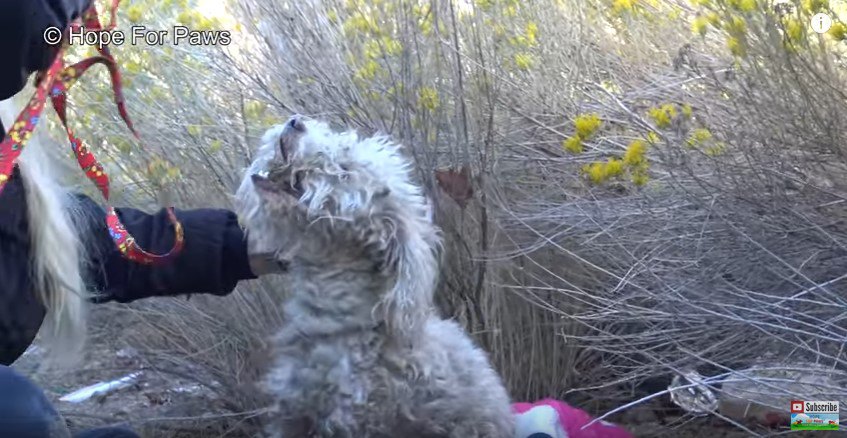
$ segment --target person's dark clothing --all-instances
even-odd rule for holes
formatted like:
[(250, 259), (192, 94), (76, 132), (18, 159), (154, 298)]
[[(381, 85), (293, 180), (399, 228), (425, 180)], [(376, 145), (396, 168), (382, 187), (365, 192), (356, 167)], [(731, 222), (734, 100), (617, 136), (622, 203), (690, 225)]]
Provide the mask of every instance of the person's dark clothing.
[[(79, 199), (84, 211), (84, 223), (76, 224), (88, 251), (87, 281), (94, 290), (100, 292), (95, 302), (113, 301), (128, 302), (147, 297), (203, 293), (222, 295), (230, 293), (239, 280), (255, 278), (250, 269), (245, 236), (234, 213), (225, 210), (207, 209), (176, 211), (185, 231), (185, 247), (175, 261), (165, 266), (144, 266), (124, 259), (115, 247), (105, 223), (105, 210), (91, 199), (81, 195)], [(44, 318), (45, 310), (32, 291), (30, 237), (24, 188), (17, 167), (12, 177), (0, 194), (0, 364), (8, 365), (23, 353), (33, 340)], [(0, 99), (6, 99), (21, 90), (31, 73), (48, 68), (57, 52), (43, 41), (43, 32), (50, 26), (64, 29), (89, 6), (91, 0), (0, 0), (0, 54), (4, 59), (0, 64)], [(174, 229), (163, 210), (155, 214), (148, 214), (136, 209), (124, 208), (117, 211), (127, 229), (144, 249), (156, 253), (164, 253), (172, 247), (174, 240)], [(0, 123), (0, 139), (6, 136)], [(66, 250), (58, 247), (54, 251)]]
[(0, 366), (0, 419), (0, 436), (22, 438), (42, 438), (54, 436), (61, 436), (61, 432), (67, 430), (62, 419), (40, 388), (31, 381), (11, 368), (4, 366)]
[(47, 68), (55, 58), (57, 47), (48, 45), (44, 40), (44, 31), (50, 27), (64, 29), (90, 6), (91, 0), (0, 0), (0, 56), (4, 57), (0, 65), (0, 100), (7, 99), (21, 90), (32, 73)]
[[(238, 223), (236, 215), (230, 211), (213, 209), (177, 210), (176, 215), (184, 227), (185, 245), (181, 253), (170, 263), (160, 266), (141, 265), (124, 258), (117, 249), (106, 226), (104, 209), (88, 197), (79, 195), (83, 213), (77, 228), (82, 235), (88, 255), (87, 283), (98, 293), (94, 302), (118, 301), (127, 302), (154, 296), (169, 296), (199, 293), (226, 295), (234, 289), (238, 281), (255, 278), (250, 268), (245, 235)], [(31, 252), (24, 187), (17, 169), (0, 194), (0, 335), (0, 364), (8, 365), (23, 353), (34, 338), (45, 316), (45, 309), (33, 293), (31, 274)], [(174, 243), (174, 230), (163, 209), (155, 214), (148, 214), (136, 209), (126, 208), (116, 210), (127, 229), (144, 249), (156, 253), (165, 253)]]
[[(63, 419), (48, 399), (43, 391), (29, 379), (8, 366), (0, 366), (0, 424), (0, 436), (20, 438), (39, 438), (66, 437), (68, 432)], [(74, 434), (72, 438), (138, 438), (139, 435), (124, 427), (111, 426), (86, 430)]]
[(87, 430), (74, 434), (72, 438), (140, 438), (140, 435), (125, 427), (101, 427), (99, 428)]

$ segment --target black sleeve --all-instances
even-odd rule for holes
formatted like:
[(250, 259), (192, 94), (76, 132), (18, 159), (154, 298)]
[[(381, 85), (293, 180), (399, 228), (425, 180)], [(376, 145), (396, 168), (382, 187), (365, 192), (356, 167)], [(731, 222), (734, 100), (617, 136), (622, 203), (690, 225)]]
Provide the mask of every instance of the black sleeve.
[(58, 47), (48, 45), (44, 40), (44, 31), (50, 27), (56, 27), (63, 30), (86, 10), (92, 0), (0, 0), (0, 55), (3, 59), (0, 63), (0, 100), (7, 99), (22, 89), (31, 73), (47, 68), (55, 58)]
[[(105, 211), (90, 198), (81, 197), (85, 210), (90, 211), (88, 222), (93, 245), (89, 244), (89, 258), (92, 266), (91, 281), (100, 292), (95, 302), (115, 301), (128, 302), (148, 297), (203, 293), (221, 295), (229, 294), (239, 281), (256, 278), (250, 268), (245, 235), (233, 212), (217, 209), (177, 210), (175, 214), (184, 227), (185, 245), (182, 251), (173, 261), (161, 266), (148, 266), (129, 261), (120, 254), (110, 236), (105, 223)], [(174, 241), (174, 230), (164, 209), (152, 215), (135, 209), (126, 208), (116, 210), (127, 230), (146, 251), (162, 254), (170, 250)]]

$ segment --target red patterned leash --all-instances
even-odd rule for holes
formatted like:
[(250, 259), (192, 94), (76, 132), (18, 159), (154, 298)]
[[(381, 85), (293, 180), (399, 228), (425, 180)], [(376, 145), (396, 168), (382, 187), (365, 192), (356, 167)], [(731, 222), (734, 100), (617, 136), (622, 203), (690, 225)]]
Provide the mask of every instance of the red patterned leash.
[[(80, 76), (95, 64), (104, 64), (109, 70), (116, 105), (122, 118), (136, 139), (141, 140), (128, 115), (123, 95), (121, 77), (117, 64), (106, 45), (97, 46), (100, 55), (85, 59), (65, 69), (63, 58), (64, 50), (60, 49), (54, 62), (45, 72), (38, 72), (36, 92), (0, 144), (0, 192), (4, 188), (12, 174), (15, 162), (30, 138), (40, 118), (48, 96), (66, 131), (73, 151), (79, 165), (86, 175), (98, 188), (108, 203), (109, 199), (109, 179), (103, 167), (93, 154), (73, 132), (68, 126), (66, 116), (66, 105), (67, 93)], [(153, 254), (143, 250), (126, 230), (113, 207), (108, 205), (106, 221), (111, 236), (122, 255), (129, 260), (143, 264), (160, 264), (168, 262), (180, 252), (184, 245), (184, 234), (182, 225), (178, 221), (172, 208), (167, 209), (168, 218), (175, 228), (175, 244), (168, 253), (161, 255)], [(105, 30), (101, 24), (94, 4), (83, 16), (82, 21), (87, 31), (110, 31), (116, 27), (116, 12), (121, 0), (112, 0), (109, 26)], [(77, 22), (71, 25), (71, 29), (79, 29), (81, 23)]]

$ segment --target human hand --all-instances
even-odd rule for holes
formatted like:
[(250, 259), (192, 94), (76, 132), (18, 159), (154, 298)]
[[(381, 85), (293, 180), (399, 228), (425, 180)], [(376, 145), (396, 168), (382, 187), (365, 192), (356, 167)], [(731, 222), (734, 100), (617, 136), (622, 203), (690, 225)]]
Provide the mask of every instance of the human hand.
[(250, 268), (254, 275), (258, 277), (269, 274), (280, 274), (287, 271), (287, 263), (278, 259), (274, 253), (256, 253), (248, 255)]

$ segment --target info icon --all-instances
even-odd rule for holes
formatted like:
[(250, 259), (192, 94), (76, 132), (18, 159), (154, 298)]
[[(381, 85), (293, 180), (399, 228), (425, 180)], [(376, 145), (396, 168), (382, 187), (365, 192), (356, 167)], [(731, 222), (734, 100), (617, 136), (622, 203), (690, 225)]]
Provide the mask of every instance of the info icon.
[(800, 401), (792, 401), (791, 404), (790, 413), (804, 413), (804, 402)]
[(824, 13), (818, 13), (812, 17), (811, 22), (810, 22), (812, 30), (819, 34), (826, 33), (832, 26), (833, 22), (832, 18), (828, 15)]

